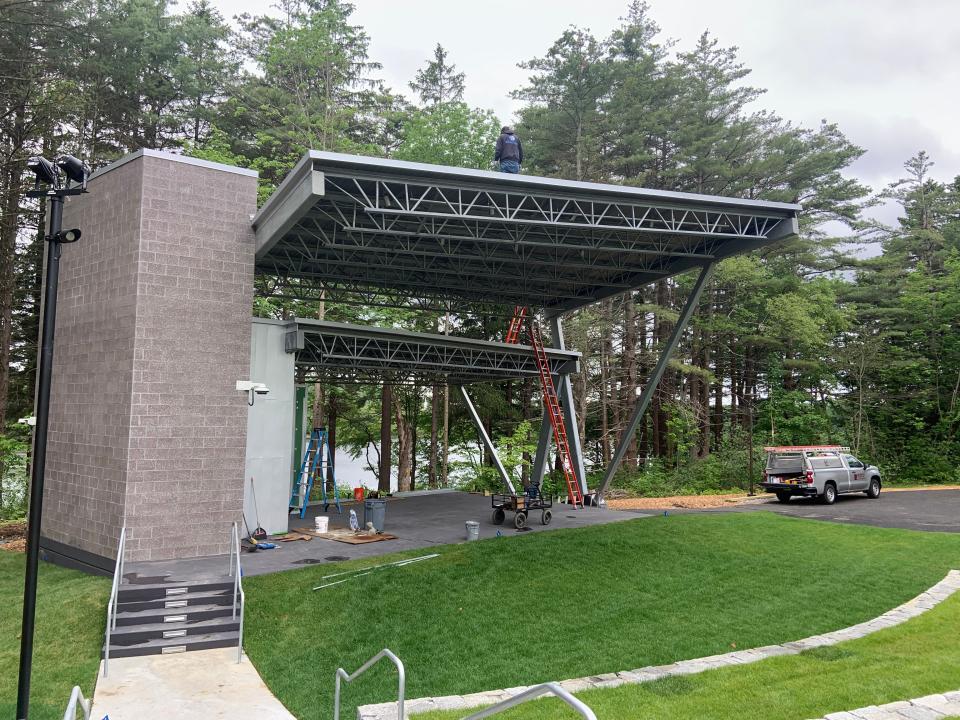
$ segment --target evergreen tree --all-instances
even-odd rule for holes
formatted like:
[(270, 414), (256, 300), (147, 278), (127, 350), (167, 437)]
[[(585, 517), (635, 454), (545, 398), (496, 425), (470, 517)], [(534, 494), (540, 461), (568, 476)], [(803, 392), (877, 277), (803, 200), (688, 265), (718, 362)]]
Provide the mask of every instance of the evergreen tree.
[(429, 107), (454, 102), (462, 102), (465, 80), (465, 73), (456, 73), (456, 65), (447, 62), (448, 54), (439, 42), (434, 51), (434, 59), (428, 61), (426, 67), (417, 71), (415, 80), (409, 83), (410, 88), (417, 93), (422, 104)]

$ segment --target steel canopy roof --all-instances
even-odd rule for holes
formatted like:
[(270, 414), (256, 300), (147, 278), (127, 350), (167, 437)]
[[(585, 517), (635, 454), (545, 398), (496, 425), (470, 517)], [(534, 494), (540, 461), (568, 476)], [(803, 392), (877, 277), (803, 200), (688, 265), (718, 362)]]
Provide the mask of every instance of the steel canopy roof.
[(588, 183), (313, 151), (305, 156), (252, 220), (256, 235), (256, 272), (273, 279), (284, 294), (333, 299), (345, 294), (376, 295), (402, 303), (412, 299), (528, 305), (556, 312), (577, 307), (710, 262), (755, 249), (796, 234), (799, 205)]
[[(386, 378), (393, 382), (445, 383), (462, 384), (512, 379), (538, 378), (538, 370), (533, 350), (530, 346), (387, 328), (297, 318), (288, 322), (285, 343), (287, 352), (296, 353), (296, 364), (309, 378), (335, 381), (380, 383)], [(577, 371), (580, 352), (544, 348), (554, 375), (565, 375)]]

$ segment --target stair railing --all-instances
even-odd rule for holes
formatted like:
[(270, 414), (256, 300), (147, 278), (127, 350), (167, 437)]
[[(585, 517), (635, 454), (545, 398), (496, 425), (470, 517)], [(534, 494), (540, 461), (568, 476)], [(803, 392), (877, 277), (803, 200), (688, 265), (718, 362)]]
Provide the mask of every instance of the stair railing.
[(106, 679), (108, 674), (111, 633), (116, 627), (116, 620), (118, 600), (118, 595), (123, 576), (126, 529), (124, 525), (121, 530), (118, 545), (117, 557), (113, 577), (110, 597), (108, 603), (104, 652), (103, 675)]
[(91, 701), (85, 699), (79, 686), (74, 686), (67, 706), (63, 716), (63, 720), (76, 720), (76, 713), (78, 708), (82, 711), (84, 720), (90, 720), (90, 715), (92, 707)]
[(590, 708), (556, 683), (545, 683), (530, 688), (514, 696), (466, 717), (462, 720), (479, 720), (490, 717), (503, 711), (521, 704), (545, 694), (552, 694), (574, 709), (579, 715), (587, 720), (597, 720), (596, 716)]
[(242, 647), (243, 641), (243, 636), (245, 601), (245, 596), (242, 586), (242, 572), (240, 562), (240, 544), (238, 523), (233, 523), (230, 551), (230, 560), (229, 575), (234, 578), (232, 613), (233, 620), (237, 619), (238, 601), (239, 596), (239, 613), (240, 617), (239, 624), (237, 656), (237, 663), (242, 662), (243, 651)]
[(404, 711), (405, 679), (405, 670), (402, 661), (392, 652), (388, 649), (384, 649), (371, 658), (352, 674), (348, 674), (343, 668), (338, 668), (335, 675), (334, 720), (339, 720), (340, 714), (340, 702), (341, 678), (349, 683), (357, 678), (384, 657), (388, 659), (396, 666), (398, 673), (398, 687), (397, 716), (399, 720), (405, 720)]

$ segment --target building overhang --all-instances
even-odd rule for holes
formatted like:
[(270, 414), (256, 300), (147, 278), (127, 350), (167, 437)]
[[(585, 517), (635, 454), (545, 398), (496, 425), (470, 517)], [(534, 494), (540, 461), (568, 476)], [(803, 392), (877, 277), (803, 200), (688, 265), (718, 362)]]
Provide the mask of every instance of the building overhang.
[(255, 216), (256, 272), (274, 282), (281, 295), (334, 298), (351, 295), (437, 300), (445, 304), (478, 303), (524, 305), (554, 313), (570, 310), (716, 260), (747, 252), (797, 234), (799, 205), (526, 176), (313, 151), (305, 156)]

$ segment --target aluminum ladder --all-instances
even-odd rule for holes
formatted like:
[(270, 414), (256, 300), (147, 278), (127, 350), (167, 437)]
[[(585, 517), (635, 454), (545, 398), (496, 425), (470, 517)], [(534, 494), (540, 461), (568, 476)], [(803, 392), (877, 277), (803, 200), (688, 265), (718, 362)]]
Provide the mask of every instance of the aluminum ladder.
[(329, 442), (329, 435), (325, 426), (313, 429), (303, 456), (302, 462), (292, 489), (289, 505), (290, 512), (299, 514), (300, 519), (304, 518), (315, 481), (318, 477), (324, 513), (328, 510), (331, 503), (326, 491), (326, 477), (328, 468), (333, 480), (333, 496), (332, 501), (335, 505), (338, 513), (343, 513), (337, 492), (333, 458)]

